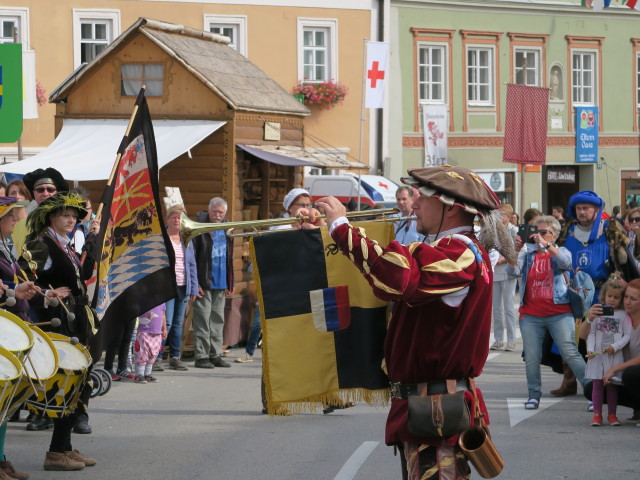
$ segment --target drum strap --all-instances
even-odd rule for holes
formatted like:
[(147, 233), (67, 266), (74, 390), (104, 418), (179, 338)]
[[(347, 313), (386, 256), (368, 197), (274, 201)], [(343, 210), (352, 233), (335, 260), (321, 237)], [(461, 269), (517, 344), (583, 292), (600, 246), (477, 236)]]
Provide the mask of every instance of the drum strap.
[(87, 316), (91, 329), (93, 335), (95, 335), (96, 334), (98, 330), (95, 325), (95, 318), (93, 312), (87, 305), (84, 306)]

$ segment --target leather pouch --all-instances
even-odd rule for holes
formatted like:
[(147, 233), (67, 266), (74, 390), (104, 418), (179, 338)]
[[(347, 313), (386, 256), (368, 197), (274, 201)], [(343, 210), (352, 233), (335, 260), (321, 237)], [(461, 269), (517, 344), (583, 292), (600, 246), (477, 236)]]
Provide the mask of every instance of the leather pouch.
[(449, 394), (439, 394), (427, 396), (419, 396), (413, 395), (408, 397), (408, 409), (407, 428), (411, 434), (420, 437), (439, 437), (444, 438), (461, 433), (470, 427), (470, 415), (468, 406), (464, 399), (464, 390)]

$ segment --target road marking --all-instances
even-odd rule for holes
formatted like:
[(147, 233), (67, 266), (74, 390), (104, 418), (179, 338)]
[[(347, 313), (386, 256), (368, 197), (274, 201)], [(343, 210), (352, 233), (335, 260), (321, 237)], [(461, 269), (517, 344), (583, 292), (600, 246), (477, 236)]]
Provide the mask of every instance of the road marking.
[(524, 420), (540, 412), (561, 401), (562, 401), (562, 398), (542, 398), (538, 409), (530, 410), (526, 410), (524, 407), (524, 403), (529, 399), (525, 398), (507, 398), (508, 408), (509, 413), (510, 425), (512, 427)]
[(360, 445), (343, 466), (336, 476), (335, 475), (334, 480), (352, 480), (355, 476), (362, 465), (371, 453), (377, 446), (380, 443), (376, 441), (365, 441)]

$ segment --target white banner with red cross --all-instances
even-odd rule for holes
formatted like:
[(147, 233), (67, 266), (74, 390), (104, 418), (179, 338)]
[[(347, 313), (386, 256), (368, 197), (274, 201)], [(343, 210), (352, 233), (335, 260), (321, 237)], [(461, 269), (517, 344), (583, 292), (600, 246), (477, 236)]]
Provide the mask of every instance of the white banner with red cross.
[(385, 99), (385, 85), (388, 78), (388, 74), (387, 70), (389, 61), (389, 42), (374, 42), (366, 41), (366, 66), (365, 73), (366, 95), (365, 108), (383, 108)]

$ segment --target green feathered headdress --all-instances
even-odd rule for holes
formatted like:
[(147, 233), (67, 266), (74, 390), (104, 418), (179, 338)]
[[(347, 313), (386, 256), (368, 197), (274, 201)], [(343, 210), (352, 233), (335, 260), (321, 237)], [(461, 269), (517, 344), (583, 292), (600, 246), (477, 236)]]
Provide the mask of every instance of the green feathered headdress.
[(87, 216), (88, 211), (86, 209), (86, 203), (78, 194), (66, 193), (58, 193), (45, 199), (41, 204), (28, 215), (27, 220), (27, 227), (31, 235), (40, 235), (49, 225), (49, 216), (53, 213), (61, 209), (74, 209), (78, 210), (78, 217), (79, 221)]

